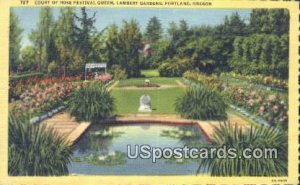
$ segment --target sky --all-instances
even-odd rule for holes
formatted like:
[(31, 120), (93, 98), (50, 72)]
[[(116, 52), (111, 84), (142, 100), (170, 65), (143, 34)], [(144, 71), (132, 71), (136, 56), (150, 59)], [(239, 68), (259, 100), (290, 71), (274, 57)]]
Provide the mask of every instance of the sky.
[[(245, 21), (249, 20), (250, 15), (251, 11), (250, 9), (132, 9), (128, 8), (124, 9), (110, 8), (87, 8), (87, 11), (90, 16), (96, 12), (96, 19), (95, 26), (98, 31), (100, 31), (110, 24), (122, 25), (122, 21), (125, 20), (136, 19), (141, 27), (141, 31), (144, 32), (148, 22), (151, 17), (156, 16), (161, 22), (164, 32), (167, 29), (170, 22), (175, 22), (177, 23), (181, 20), (186, 20), (189, 26), (193, 26), (208, 25), (212, 26), (220, 24), (223, 22), (225, 15), (229, 16), (236, 11)], [(20, 26), (24, 29), (23, 34), (22, 43), (22, 47), (30, 44), (28, 37), (31, 31), (35, 29), (38, 22), (40, 8), (14, 8), (14, 12), (16, 13), (19, 18), (20, 22)], [(53, 8), (53, 14), (56, 21), (59, 16), (59, 8)], [(75, 10), (78, 15), (80, 15), (80, 9), (76, 8)]]

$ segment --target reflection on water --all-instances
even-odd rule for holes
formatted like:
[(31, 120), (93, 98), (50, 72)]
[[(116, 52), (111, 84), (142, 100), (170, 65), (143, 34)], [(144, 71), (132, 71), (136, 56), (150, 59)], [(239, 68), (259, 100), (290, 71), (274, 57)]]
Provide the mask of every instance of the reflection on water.
[(201, 145), (204, 141), (197, 125), (172, 126), (168, 125), (148, 124), (131, 124), (119, 125), (93, 125), (78, 142), (74, 147), (73, 162), (69, 166), (70, 174), (110, 175), (174, 175), (195, 174), (198, 167), (199, 166), (197, 161), (189, 159), (159, 159), (156, 163), (152, 163), (151, 159), (143, 159), (139, 158), (135, 159), (129, 159), (127, 156), (127, 145), (131, 145), (133, 149), (135, 145), (148, 145), (152, 147), (171, 148), (189, 146), (189, 147)]

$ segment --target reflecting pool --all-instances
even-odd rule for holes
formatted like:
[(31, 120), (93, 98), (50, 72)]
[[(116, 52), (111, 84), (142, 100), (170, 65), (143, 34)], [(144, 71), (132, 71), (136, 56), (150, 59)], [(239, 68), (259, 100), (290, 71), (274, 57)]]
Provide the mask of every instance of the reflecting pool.
[[(199, 165), (197, 160), (187, 159), (177, 159), (173, 158), (169, 159), (159, 159), (153, 164), (152, 159), (140, 159), (142, 158), (132, 159), (128, 158), (127, 149), (127, 145), (131, 145), (131, 154), (133, 155), (135, 151), (135, 145), (148, 145), (152, 147), (169, 148), (174, 148), (188, 146), (201, 146), (205, 141), (198, 126), (193, 124), (183, 125), (148, 124), (136, 124), (132, 124), (94, 125), (87, 131), (73, 147), (73, 152), (72, 162), (69, 166), (69, 171), (71, 175), (195, 175)], [(205, 173), (205, 169), (199, 172), (201, 173)]]

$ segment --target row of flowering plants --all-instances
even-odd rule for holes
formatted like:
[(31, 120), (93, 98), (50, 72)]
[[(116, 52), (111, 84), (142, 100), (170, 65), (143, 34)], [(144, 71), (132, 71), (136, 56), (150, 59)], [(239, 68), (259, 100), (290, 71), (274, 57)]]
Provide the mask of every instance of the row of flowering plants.
[(20, 99), (17, 101), (13, 101), (11, 104), (11, 109), (18, 112), (18, 111), (25, 112), (26, 112), (33, 116), (34, 115), (51, 110), (53, 108), (62, 105), (63, 103), (71, 92), (76, 88), (83, 85), (83, 83), (62, 82), (58, 82), (48, 86), (40, 85), (42, 84), (37, 84), (34, 86), (29, 90), (27, 90), (20, 95)]
[(234, 78), (240, 80), (249, 82), (250, 83), (262, 85), (280, 89), (287, 90), (288, 88), (288, 80), (284, 79), (277, 78), (272, 76), (264, 76), (259, 74), (257, 75), (244, 75), (232, 72), (230, 73), (224, 73), (221, 75), (225, 77)]
[(20, 98), (21, 94), (22, 94), (27, 91), (30, 91), (33, 87), (37, 85), (41, 88), (43, 89), (47, 87), (51, 86), (56, 83), (78, 82), (81, 80), (82, 76), (83, 75), (76, 75), (78, 76), (66, 77), (38, 77), (40, 76), (32, 77), (27, 79), (11, 80), (10, 79), (9, 88), (9, 101), (21, 99)]
[(183, 78), (187, 79), (194, 82), (199, 83), (203, 85), (209, 85), (211, 88), (221, 90), (223, 89), (223, 85), (221, 81), (220, 81), (216, 75), (212, 75), (208, 76), (204, 74), (200, 73), (196, 71), (188, 71), (183, 74)]
[(104, 74), (101, 74), (95, 77), (95, 80), (98, 80), (102, 82), (103, 83), (107, 83), (112, 80), (113, 76), (111, 74), (107, 73), (102, 73)]
[(242, 108), (248, 111), (252, 114), (256, 116), (260, 117), (264, 119), (271, 125), (280, 125), (285, 128), (289, 127), (288, 126), (288, 105), (287, 96), (278, 94), (273, 91), (259, 90), (252, 88), (247, 88), (233, 85), (229, 85), (219, 80), (217, 76), (208, 76), (194, 71), (188, 71), (182, 76), (186, 79), (199, 84), (205, 84), (209, 86), (214, 89), (218, 89), (226, 98), (230, 103)]
[(253, 89), (248, 89), (235, 86), (230, 86), (223, 92), (229, 99), (232, 103), (240, 107), (242, 107), (256, 116), (259, 116), (263, 118), (270, 124), (274, 126), (279, 125), (285, 128), (289, 127), (288, 126), (288, 108), (287, 97), (281, 96), (273, 92), (260, 91)]
[[(52, 109), (62, 105), (67, 99), (70, 93), (74, 91), (77, 88), (84, 85), (81, 74), (77, 76), (69, 77), (64, 77), (56, 78), (58, 77), (46, 78), (36, 78), (38, 77), (28, 79), (27, 82), (21, 80), (14, 86), (10, 85), (10, 96), (11, 102), (10, 107), (16, 112), (26, 112), (33, 116), (49, 111)], [(106, 73), (97, 76), (97, 78), (92, 80), (103, 82), (105, 84), (112, 80), (112, 75)]]

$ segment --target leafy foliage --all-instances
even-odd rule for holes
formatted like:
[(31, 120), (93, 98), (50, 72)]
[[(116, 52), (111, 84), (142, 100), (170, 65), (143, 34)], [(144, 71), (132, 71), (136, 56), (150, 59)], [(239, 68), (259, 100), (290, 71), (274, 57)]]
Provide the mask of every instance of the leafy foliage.
[(10, 72), (12, 72), (17, 69), (18, 65), (20, 61), (19, 57), (21, 50), (21, 38), (23, 30), (19, 25), (19, 19), (16, 15), (12, 9), (10, 12), (10, 21), (9, 32), (10, 30), (9, 39), (9, 60), (10, 66), (9, 64), (10, 70)]
[(110, 95), (106, 88), (102, 83), (98, 82), (92, 82), (91, 84), (87, 84), (74, 91), (71, 95), (68, 105), (68, 110), (72, 116), (75, 116), (78, 121), (93, 121), (99, 119), (106, 118), (111, 115), (113, 110), (114, 110), (114, 100)]
[(127, 74), (128, 74), (128, 77), (136, 77), (140, 76), (140, 68), (139, 53), (139, 49), (141, 49), (142, 45), (141, 41), (142, 37), (138, 23), (134, 20), (130, 20), (132, 21), (125, 21), (123, 22), (123, 26), (119, 33), (119, 39), (120, 55), (118, 59), (120, 63), (119, 64), (125, 69)]
[(152, 43), (156, 42), (157, 41), (162, 38), (163, 30), (161, 24), (159, 20), (155, 15), (154, 17), (150, 18), (150, 19), (146, 28), (145, 37)]
[(205, 85), (210, 87), (211, 88), (219, 90), (223, 90), (223, 85), (221, 81), (220, 81), (216, 75), (211, 75), (209, 76), (202, 73), (200, 73), (196, 71), (186, 71), (183, 75), (184, 78), (201, 85)]
[(61, 71), (63, 76), (66, 76), (68, 73), (68, 68), (71, 68), (71, 63), (80, 60), (76, 54), (76, 45), (75, 40), (76, 42), (76, 37), (75, 14), (73, 9), (71, 8), (61, 8), (60, 11), (60, 16), (57, 22), (55, 29), (55, 45), (57, 52), (57, 63), (59, 63), (61, 67)]
[[(156, 68), (169, 60), (188, 58), (192, 68), (207, 74), (225, 72), (232, 70), (239, 73), (250, 74), (261, 74), (286, 79), (288, 75), (288, 52), (289, 12), (284, 9), (258, 9), (252, 10), (249, 23), (244, 20), (237, 12), (225, 17), (223, 23), (215, 26), (190, 26), (187, 21), (182, 20), (177, 23), (171, 22), (167, 30), (166, 36), (162, 38), (162, 27), (158, 17), (152, 17), (149, 21), (143, 37), (138, 22), (134, 20), (125, 21), (119, 28), (115, 25), (109, 25), (102, 30), (96, 30), (94, 25), (96, 21), (95, 13), (90, 17), (86, 8), (82, 8), (79, 15), (71, 8), (61, 8), (58, 20), (54, 19), (50, 8), (41, 8), (39, 19), (37, 27), (31, 34), (30, 39), (34, 48), (25, 48), (22, 52), (22, 70), (31, 70), (30, 65), (42, 72), (47, 72), (48, 65), (54, 66), (52, 62), (57, 64), (56, 74), (64, 76), (82, 72), (86, 62), (106, 62), (109, 68), (113, 65), (119, 65), (124, 69), (129, 77), (139, 77), (141, 68)], [(141, 54), (143, 44), (147, 42), (152, 54), (146, 57)], [(19, 60), (18, 44), (9, 44), (14, 48), (15, 54), (9, 55)], [(21, 29), (11, 29), (11, 35), (21, 31)], [(17, 21), (12, 21), (11, 28), (17, 28)], [(11, 66), (16, 70), (15, 62), (11, 61)], [(14, 39), (20, 38), (20, 32)]]
[(278, 35), (287, 34), (289, 31), (289, 26), (290, 18), (289, 13), (287, 9), (254, 9), (251, 14), (250, 20), (250, 24), (249, 26), (250, 32), (254, 33), (269, 34), (273, 34)]
[(161, 77), (181, 77), (184, 72), (191, 68), (189, 62), (189, 60), (187, 59), (172, 58), (172, 59), (167, 60), (159, 66), (158, 70)]
[(114, 79), (118, 80), (122, 80), (127, 79), (127, 75), (128, 76), (125, 70), (126, 69), (122, 69), (121, 66), (117, 65), (113, 65), (111, 68), (111, 69)]
[(220, 94), (217, 91), (205, 86), (194, 86), (188, 88), (183, 96), (178, 98), (176, 101), (175, 106), (175, 110), (179, 113), (184, 117), (189, 119), (210, 120), (225, 120), (227, 117), (226, 108), (227, 110), (227, 105)]
[(234, 50), (232, 60), (230, 64), (231, 68), (235, 71), (239, 73), (248, 74), (262, 74), (266, 76), (270, 76), (269, 75), (286, 79), (288, 76), (288, 36), (284, 35), (280, 37), (275, 35), (259, 35), (255, 34), (248, 37), (237, 37), (234, 42)]
[(251, 148), (252, 150), (259, 148), (263, 150), (267, 148), (273, 148), (277, 149), (277, 158), (261, 158), (257, 159), (251, 158), (237, 157), (229, 158), (228, 156), (224, 158), (218, 158), (215, 153), (213, 157), (209, 158), (201, 159), (198, 171), (203, 167), (207, 167), (212, 176), (287, 176), (288, 142), (287, 133), (279, 129), (266, 127), (265, 126), (253, 127), (247, 130), (242, 130), (242, 127), (234, 126), (225, 123), (220, 125), (220, 128), (215, 128), (215, 134), (212, 140), (212, 146), (217, 147), (235, 148), (237, 156), (242, 156), (243, 151), (247, 148)]
[(29, 123), (29, 118), (24, 115), (15, 115), (14, 113), (10, 113), (9, 120), (9, 149), (8, 153), (9, 157), (8, 164), (8, 171), (9, 175), (16, 176), (45, 176), (56, 175), (56, 176), (68, 174), (68, 168), (67, 166), (70, 161), (70, 159), (72, 152), (70, 147), (64, 138), (58, 136), (56, 132), (44, 126), (33, 125)]
[(29, 37), (34, 46), (37, 51), (38, 60), (38, 68), (39, 72), (42, 72), (47, 71), (47, 66), (49, 61), (52, 61), (52, 57), (55, 57), (55, 52), (54, 48), (52, 48), (53, 44), (53, 40), (54, 20), (52, 12), (52, 10), (49, 6), (44, 8), (43, 7), (39, 13), (39, 18), (40, 18), (36, 29), (31, 32), (30, 37)]

